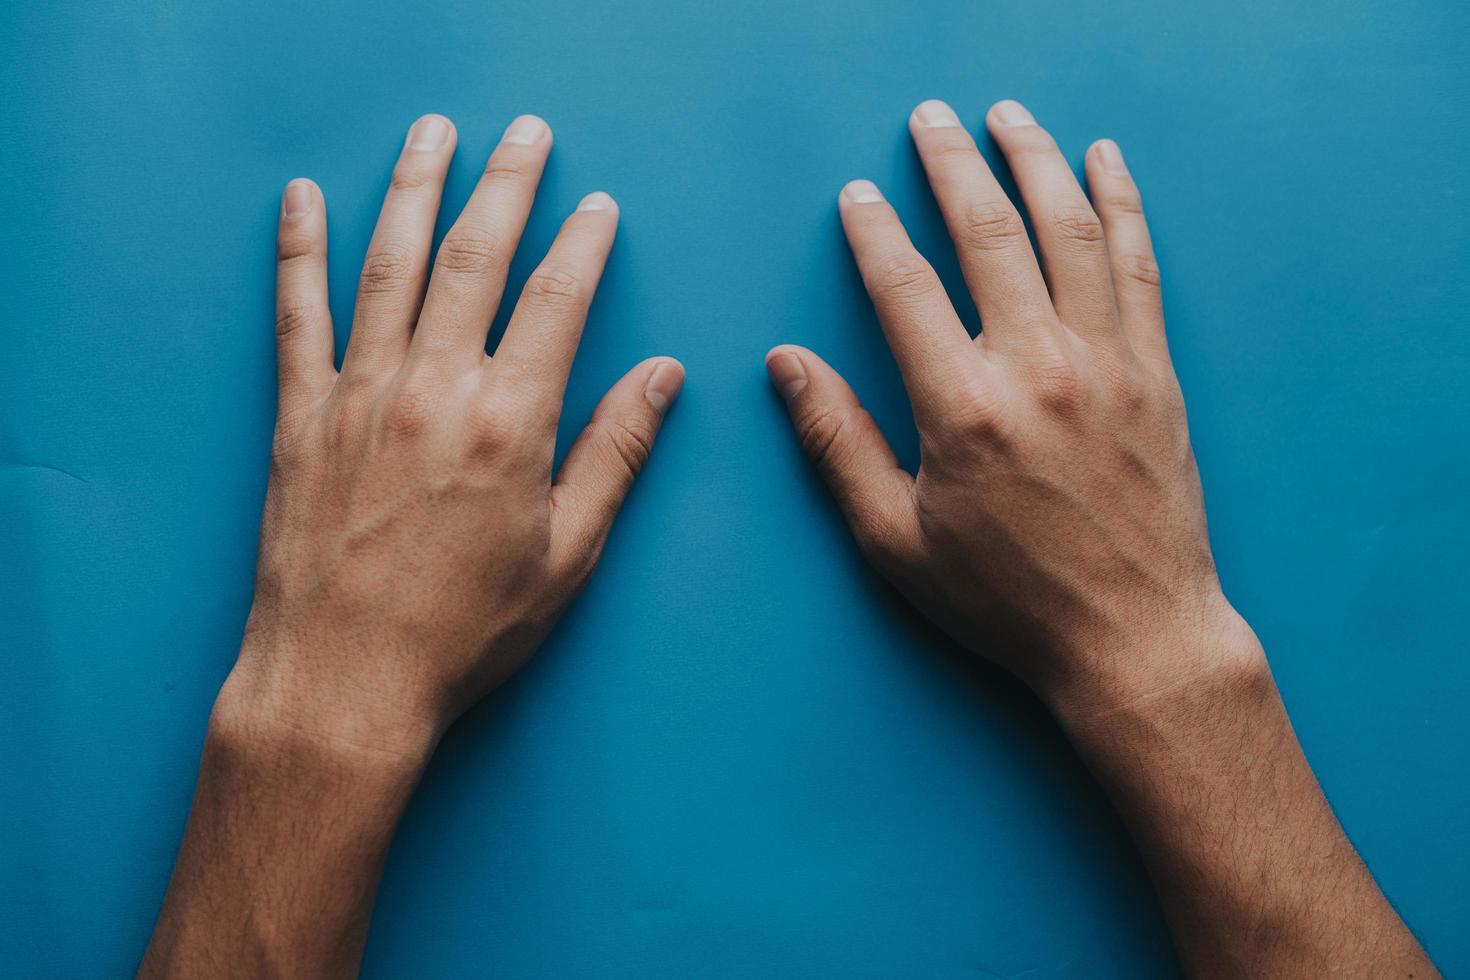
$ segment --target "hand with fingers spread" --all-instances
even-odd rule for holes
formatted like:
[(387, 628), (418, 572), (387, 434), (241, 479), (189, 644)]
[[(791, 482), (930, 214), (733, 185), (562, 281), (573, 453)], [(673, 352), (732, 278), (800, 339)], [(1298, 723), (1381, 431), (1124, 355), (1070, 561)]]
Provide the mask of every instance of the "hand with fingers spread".
[[(525, 286), (493, 359), (485, 354), (486, 338), (551, 145), (551, 131), (539, 118), (521, 116), (508, 128), (463, 212), (444, 238), (428, 276), (430, 242), (455, 135), (447, 120), (431, 115), (416, 123), (397, 167), (364, 263), (354, 323), (340, 375), (333, 372), (325, 280), (325, 218), (320, 193), (309, 181), (294, 181), (286, 191), (280, 235), (279, 316), (281, 395), (272, 477), (263, 522), (257, 599), (248, 624), (244, 654), (224, 692), (254, 704), (267, 699), (294, 723), (352, 743), (374, 745), (436, 734), (463, 708), (500, 682), (523, 662), (591, 571), (621, 501), (648, 454), (663, 413), (684, 378), (679, 363), (662, 357), (641, 363), (611, 390), (552, 482), (552, 455), (564, 390), (586, 315), (619, 223), (617, 205), (603, 192), (584, 197)], [(297, 691), (310, 692), (308, 705), (291, 700)], [(342, 703), (323, 703), (323, 691), (339, 695)]]
[(838, 197), (843, 226), (911, 399), (923, 460), (916, 476), (905, 472), (848, 385), (813, 352), (789, 345), (766, 356), (771, 379), (786, 400), (799, 440), (830, 486), (864, 554), (902, 593), (968, 648), (1011, 669), (1046, 701), (1119, 804), (1157, 881), (1184, 960), (1194, 976), (1431, 975), (1433, 968), (1383, 897), (1338, 826), (1298, 747), (1255, 635), (1224, 597), (1213, 565), (1182, 400), (1167, 351), (1158, 272), (1137, 190), (1116, 143), (1100, 140), (1085, 154), (1089, 200), (1051, 136), (1015, 101), (992, 106), (986, 124), (1013, 174), (1035, 233), (1039, 262), (1020, 216), (950, 106), (931, 100), (913, 111), (910, 130), (980, 314), (983, 332), (971, 340), (940, 282), (874, 184), (855, 180)]
[(669, 357), (641, 362), (609, 391), (553, 480), (553, 446), (568, 372), (618, 223), (618, 208), (606, 193), (584, 197), (527, 283), (493, 359), (485, 354), (486, 338), (553, 139), (544, 121), (524, 115), (509, 126), (470, 199), (428, 268), (434, 226), (456, 135), (448, 119), (428, 115), (414, 124), (400, 156), (364, 263), (351, 335), (340, 374), (335, 369), (327, 299), (325, 206), (317, 186), (302, 179), (287, 185), (280, 218), (278, 284), (279, 412), (260, 546), (257, 589), (240, 657), (216, 701), (189, 828), (143, 974), (193, 976), (351, 974), (357, 967), (379, 869), (398, 814), (437, 738), (457, 715), (523, 664), (591, 572), (612, 522), (683, 379), (682, 367)]
[[(1023, 220), (948, 107), (930, 102), (915, 111), (911, 129), (982, 319), (982, 334), (972, 341), (933, 270), (909, 241), (897, 215), (869, 181), (854, 181), (838, 197), (843, 226), (904, 378), (919, 429), (924, 462), (915, 479), (902, 469), (846, 384), (812, 352), (786, 346), (771, 352), (767, 366), (787, 397), (801, 440), (830, 482), (865, 552), (899, 587), (971, 649), (994, 658), (1045, 692), (1109, 685), (1138, 697), (1187, 675), (1154, 662), (1166, 652), (1131, 648), (1140, 634), (1211, 629), (1231, 639), (1245, 632), (1219, 593), (1205, 532), (1204, 515), (1179, 392), (1168, 360), (1157, 278), (1138, 198), (1115, 145), (1102, 141), (1087, 155), (1096, 213), (1049, 136), (1014, 102), (992, 109), (990, 123), (1030, 211), (1046, 273), (1034, 258)], [(1204, 668), (1213, 663), (1175, 660), (1169, 667)]]

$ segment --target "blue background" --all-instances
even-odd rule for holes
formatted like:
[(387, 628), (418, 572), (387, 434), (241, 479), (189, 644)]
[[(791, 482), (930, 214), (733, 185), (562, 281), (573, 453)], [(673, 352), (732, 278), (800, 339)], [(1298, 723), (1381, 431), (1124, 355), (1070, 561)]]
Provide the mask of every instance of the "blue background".
[(1021, 98), (1077, 161), (1091, 138), (1116, 137), (1144, 190), (1164, 269), (1171, 341), (1187, 396), (1223, 582), (1265, 643), (1306, 750), (1349, 833), (1392, 899), (1448, 974), (1470, 974), (1470, 646), (1466, 632), (1470, 397), (1467, 9), (1448, 0), (1169, 2), (599, 4), (541, 0), (502, 2), (11, 3), (0, 14), (0, 215), (0, 775), (0, 974), (66, 977), (127, 974), (144, 947), (182, 829), (208, 706), (232, 660), (248, 605), (273, 411), (273, 229), (283, 183), (312, 175), (329, 199), (333, 303), (339, 325), (349, 324), (355, 277), (403, 130), (423, 111), (449, 114), (462, 133), (440, 232), (460, 207), (498, 133), (516, 112), (544, 114), (559, 138), (514, 275), (522, 279), (580, 195), (602, 187), (622, 203), (621, 234), (571, 382), (567, 419), (577, 424), (625, 367), (654, 352), (682, 357), (690, 380), (590, 586), (536, 662), (450, 733), (405, 818), (384, 878), (364, 969), (372, 977), (1170, 976), (1177, 969), (1156, 901), (1118, 821), (1045, 714), (1017, 683), (967, 661), (903, 608), (859, 561), (828, 499), (801, 459), (762, 371), (762, 352), (782, 340), (810, 344), (846, 373), (910, 463), (917, 447), (901, 386), (841, 239), (833, 198), (845, 179), (868, 176), (886, 190), (975, 323), (906, 132), (906, 113), (924, 97), (948, 98), (975, 129), (992, 100)]

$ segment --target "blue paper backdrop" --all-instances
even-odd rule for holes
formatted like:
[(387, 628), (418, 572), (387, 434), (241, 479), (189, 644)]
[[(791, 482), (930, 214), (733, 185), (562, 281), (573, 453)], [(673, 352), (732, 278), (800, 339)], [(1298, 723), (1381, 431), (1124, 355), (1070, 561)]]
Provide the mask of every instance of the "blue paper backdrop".
[(878, 180), (959, 297), (957, 269), (906, 135), (906, 113), (924, 97), (946, 97), (976, 129), (991, 100), (1019, 97), (1052, 129), (1075, 162), (1092, 137), (1118, 138), (1145, 192), (1164, 270), (1172, 342), (1188, 399), (1223, 581), (1265, 641), (1304, 745), (1347, 829), (1394, 902), (1449, 974), (1470, 972), (1470, 646), (1466, 633), (1470, 400), (1467, 10), (1447, 0), (1178, 2), (700, 3), (463, 2), (11, 3), (0, 14), (0, 380), (0, 974), (31, 977), (124, 976), (143, 949), (181, 832), (209, 702), (231, 662), (248, 605), (273, 410), (272, 239), (280, 186), (295, 174), (317, 178), (330, 202), (333, 308), (349, 324), (355, 275), (405, 126), (425, 110), (449, 114), (462, 132), (442, 233), (506, 121), (528, 110), (550, 119), (559, 140), (518, 262), (521, 279), (580, 195), (602, 187), (622, 202), (621, 234), (570, 387), (567, 418), (577, 424), (623, 368), (654, 352), (681, 356), (690, 380), (591, 585), (534, 665), (451, 732), (407, 815), (387, 869), (365, 962), (368, 977), (1141, 977), (1177, 971), (1158, 907), (1119, 823), (1044, 713), (1015, 682), (966, 662), (902, 608), (859, 562), (829, 501), (800, 458), (762, 371), (762, 352), (781, 340), (809, 343), (846, 373), (910, 462), (916, 445), (901, 386), (841, 240), (833, 196), (849, 177)]

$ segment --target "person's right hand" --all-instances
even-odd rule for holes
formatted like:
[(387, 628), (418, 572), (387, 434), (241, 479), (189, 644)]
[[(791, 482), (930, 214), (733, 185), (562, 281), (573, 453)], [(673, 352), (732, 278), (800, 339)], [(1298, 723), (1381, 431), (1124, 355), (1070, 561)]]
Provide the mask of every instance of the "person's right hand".
[(1201, 494), (1179, 389), (1167, 353), (1158, 276), (1137, 190), (1114, 142), (1096, 142), (1085, 157), (1091, 203), (1052, 139), (1017, 102), (1001, 102), (990, 109), (987, 126), (1010, 166), (1034, 225), (1041, 261), (1033, 254), (1025, 224), (948, 105), (929, 101), (915, 109), (909, 124), (984, 326), (978, 339), (970, 339), (933, 269), (911, 244), (897, 215), (869, 181), (853, 181), (838, 198), (844, 228), (909, 392), (921, 441), (922, 464), (915, 479), (904, 470), (846, 383), (813, 352), (781, 345), (766, 357), (772, 380), (786, 398), (801, 444), (829, 482), (864, 553), (901, 591), (969, 648), (1000, 661), (1054, 703), (1068, 697), (1103, 706), (1146, 698), (1217, 667), (1264, 665), (1255, 639), (1221, 594), (1208, 543)]
[(1434, 976), (1434, 968), (1354, 852), (1306, 765), (1255, 635), (1224, 598), (1214, 569), (1182, 399), (1166, 348), (1158, 276), (1138, 194), (1115, 143), (1100, 140), (1086, 154), (1090, 203), (1050, 136), (1014, 101), (992, 106), (987, 125), (1010, 165), (1035, 229), (1041, 262), (1033, 254), (1024, 224), (948, 105), (928, 101), (914, 110), (910, 126), (981, 316), (983, 334), (972, 342), (934, 274), (872, 183), (856, 180), (843, 190), (839, 203), (844, 227), (909, 392), (920, 437), (921, 468), (910, 478), (844, 380), (810, 351), (783, 345), (766, 356), (771, 379), (785, 397), (802, 444), (830, 483), (865, 553), (900, 590), (963, 643), (1016, 672), (1042, 696), (1120, 809), (1158, 886), (1185, 970), (1191, 976)]

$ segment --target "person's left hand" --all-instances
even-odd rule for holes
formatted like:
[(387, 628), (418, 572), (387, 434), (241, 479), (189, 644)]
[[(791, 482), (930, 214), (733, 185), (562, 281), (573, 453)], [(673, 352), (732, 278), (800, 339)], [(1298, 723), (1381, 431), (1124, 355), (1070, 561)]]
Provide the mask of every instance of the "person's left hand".
[(486, 338), (553, 139), (546, 123), (526, 115), (511, 123), (427, 276), (432, 235), (456, 134), (448, 120), (431, 114), (415, 122), (405, 143), (363, 266), (353, 327), (341, 372), (334, 371), (326, 282), (326, 227), (322, 194), (311, 181), (295, 180), (285, 190), (279, 233), (278, 320), (280, 399), (272, 468), (262, 528), (256, 594), (240, 658), (215, 707), (216, 729), (285, 727), (330, 743), (422, 754), (458, 713), (521, 666), (590, 573), (622, 500), (649, 453), (663, 413), (680, 389), (684, 369), (669, 357), (637, 365), (607, 394), (553, 482), (551, 466), (563, 394), (588, 309), (614, 238), (620, 212), (610, 196), (597, 192), (584, 198), (525, 287), (494, 358), (486, 357)]

